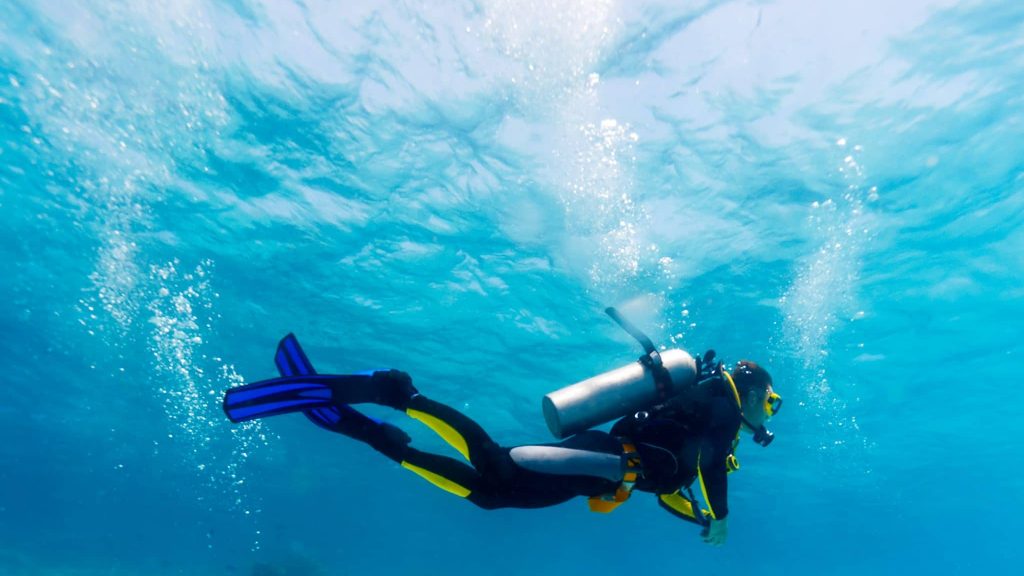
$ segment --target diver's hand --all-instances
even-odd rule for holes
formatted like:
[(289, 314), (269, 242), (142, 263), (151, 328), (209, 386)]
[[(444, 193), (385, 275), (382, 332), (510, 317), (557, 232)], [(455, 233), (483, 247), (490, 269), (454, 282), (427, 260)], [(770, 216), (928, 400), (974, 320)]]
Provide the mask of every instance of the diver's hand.
[(710, 520), (710, 524), (704, 537), (704, 542), (716, 546), (720, 546), (724, 544), (727, 538), (727, 519), (723, 518), (724, 519), (714, 519)]

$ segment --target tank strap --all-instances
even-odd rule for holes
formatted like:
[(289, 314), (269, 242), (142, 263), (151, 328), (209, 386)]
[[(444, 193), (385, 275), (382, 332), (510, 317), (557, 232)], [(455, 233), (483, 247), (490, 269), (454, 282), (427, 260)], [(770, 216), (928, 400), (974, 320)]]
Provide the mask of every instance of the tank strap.
[(665, 401), (668, 396), (668, 391), (674, 385), (670, 374), (663, 364), (661, 356), (650, 339), (628, 321), (613, 307), (609, 307), (604, 311), (628, 333), (642, 345), (645, 354), (639, 357), (639, 363), (650, 370), (654, 380), (659, 401)]
[(589, 508), (592, 512), (605, 513), (611, 512), (624, 502), (628, 500), (638, 479), (642, 473), (642, 463), (635, 447), (631, 442), (624, 440), (622, 444), (626, 468), (623, 479), (613, 493), (590, 497), (588, 501)]
[(651, 371), (654, 380), (659, 402), (668, 399), (668, 390), (674, 385), (670, 374), (663, 364), (660, 355), (657, 351), (653, 351), (653, 353), (644, 355), (639, 358), (640, 363)]

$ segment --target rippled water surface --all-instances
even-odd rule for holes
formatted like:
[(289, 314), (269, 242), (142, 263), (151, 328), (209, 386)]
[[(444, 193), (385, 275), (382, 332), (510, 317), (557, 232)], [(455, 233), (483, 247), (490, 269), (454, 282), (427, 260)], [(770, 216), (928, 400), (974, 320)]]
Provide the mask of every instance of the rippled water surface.
[[(1018, 423), (1024, 304), (1024, 4), (1015, 1), (713, 2), (566, 0), (387, 2), (0, 0), (0, 319), (5, 395), (0, 413), (0, 574), (22, 575), (611, 574), (808, 574), (983, 573), (1020, 565), (1024, 495)], [(544, 392), (634, 360), (640, 349), (601, 312), (617, 305), (660, 344), (766, 364), (786, 402), (770, 449), (741, 443), (742, 470), (730, 478), (729, 544), (716, 550), (641, 493), (609, 517), (591, 515), (582, 500), (543, 510), (480, 511), (416, 478), (361, 445), (324, 433), (296, 415), (236, 427), (219, 409), (224, 388), (273, 375), (272, 351), (281, 335), (294, 330), (322, 372), (393, 366), (412, 372), (419, 388), (475, 417), (503, 444), (550, 441), (538, 404)], [(399, 414), (373, 411), (437, 451), (441, 442)]]

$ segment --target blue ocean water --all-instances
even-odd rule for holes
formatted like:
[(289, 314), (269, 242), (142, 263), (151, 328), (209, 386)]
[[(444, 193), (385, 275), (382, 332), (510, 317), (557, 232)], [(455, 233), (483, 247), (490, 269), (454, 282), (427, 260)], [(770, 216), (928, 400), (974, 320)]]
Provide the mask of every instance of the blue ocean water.
[[(624, 574), (812, 574), (979, 573), (1020, 564), (1024, 492), (1018, 423), (1024, 299), (1024, 5), (1008, 0), (829, 3), (806, 0), (747, 1), (473, 0), (366, 2), (6, 0), (0, 3), (0, 321), (5, 395), (0, 409), (0, 575)], [(321, 372), (394, 366), (411, 372), (422, 391), (471, 415), (504, 444), (551, 441), (539, 408), (543, 393), (634, 360), (640, 348), (601, 312), (614, 304), (662, 344), (767, 365), (786, 400), (771, 448), (740, 444), (741, 470), (730, 477), (729, 543), (714, 549), (642, 493), (609, 516), (591, 514), (582, 500), (549, 509), (483, 511), (420, 480), (368, 449), (292, 415), (237, 427), (219, 409), (224, 388), (274, 375), (272, 353), (279, 337), (294, 330)], [(447, 450), (431, 433), (399, 414), (371, 411), (410, 432), (419, 446)]]

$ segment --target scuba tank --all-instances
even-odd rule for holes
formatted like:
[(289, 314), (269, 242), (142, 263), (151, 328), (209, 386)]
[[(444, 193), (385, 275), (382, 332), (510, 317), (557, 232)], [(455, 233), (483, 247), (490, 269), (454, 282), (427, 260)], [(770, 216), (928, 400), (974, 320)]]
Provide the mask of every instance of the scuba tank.
[(604, 311), (642, 345), (645, 352), (636, 362), (589, 378), (545, 395), (542, 401), (543, 413), (548, 426), (554, 436), (561, 439), (625, 415), (644, 409), (678, 395), (696, 384), (699, 372), (697, 363), (691, 355), (680, 349), (671, 349), (661, 353), (656, 350), (651, 340), (625, 320), (613, 307)]

